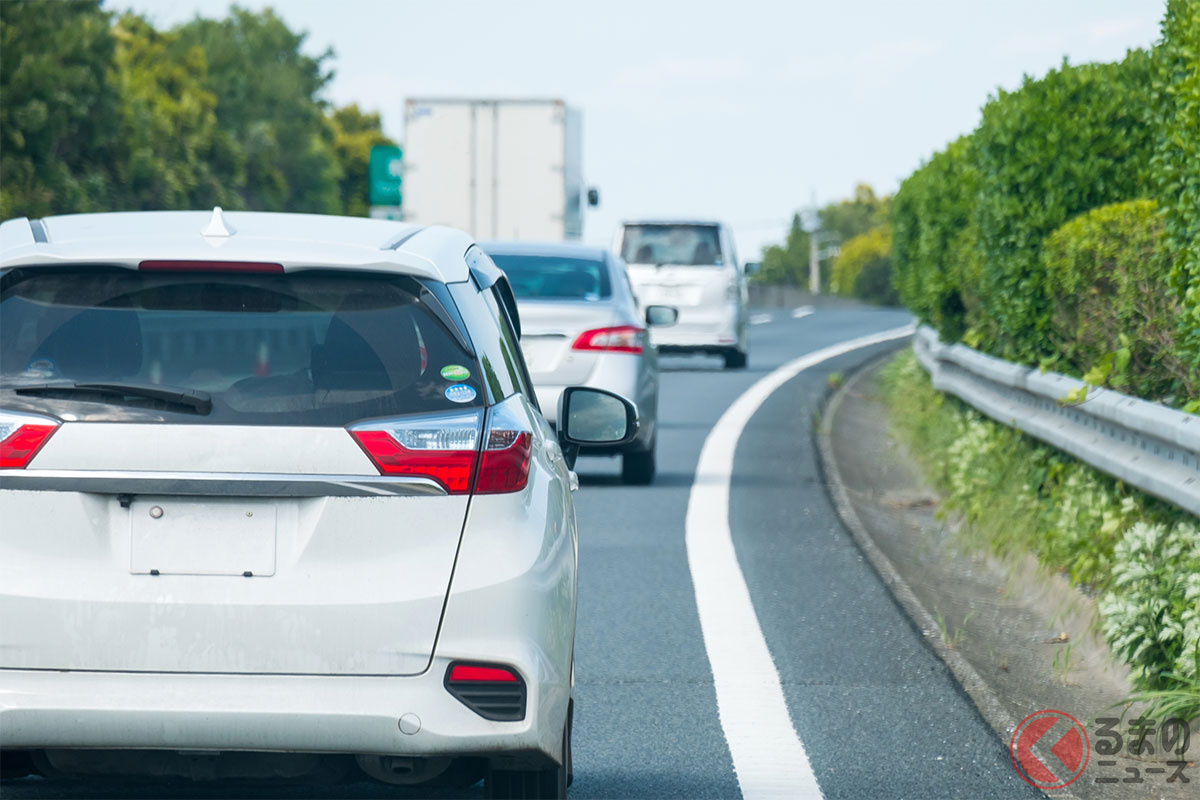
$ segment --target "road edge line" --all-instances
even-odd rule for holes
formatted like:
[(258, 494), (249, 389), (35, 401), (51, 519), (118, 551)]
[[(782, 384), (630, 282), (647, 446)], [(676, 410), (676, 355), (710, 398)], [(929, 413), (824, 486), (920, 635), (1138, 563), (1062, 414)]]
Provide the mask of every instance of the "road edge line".
[[(862, 364), (830, 397), (821, 415), (821, 423), (814, 437), (827, 492), (841, 521), (889, 591), (919, 629), (925, 642), (949, 669), (957, 682), (971, 699), (981, 716), (999, 737), (1002, 744), (1010, 740), (1019, 722), (1004, 706), (997, 692), (984, 680), (967, 659), (940, 638), (937, 620), (922, 603), (885, 553), (879, 548), (851, 502), (833, 451), (831, 434), (834, 420), (845, 396), (883, 361), (896, 355), (892, 353)], [(1070, 789), (1042, 790), (1048, 797), (1065, 800), (1080, 800)]]
[(788, 710), (779, 675), (757, 617), (736, 552), (729, 523), (729, 499), (734, 457), (740, 437), (753, 415), (774, 392), (808, 368), (858, 349), (911, 336), (916, 326), (906, 325), (825, 347), (789, 361), (755, 381), (726, 408), (704, 439), (689, 494), (685, 520), (685, 546), (701, 630), (712, 675), (720, 720), (743, 798), (793, 800), (824, 797)]

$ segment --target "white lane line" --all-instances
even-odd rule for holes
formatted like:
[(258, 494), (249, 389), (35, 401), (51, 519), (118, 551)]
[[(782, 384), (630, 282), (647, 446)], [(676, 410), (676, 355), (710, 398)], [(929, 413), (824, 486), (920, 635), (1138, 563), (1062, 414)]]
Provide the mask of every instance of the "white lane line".
[(773, 318), (772, 315), (764, 313), (759, 313), (751, 316), (749, 321), (751, 325), (757, 325), (771, 322)]
[(793, 310), (791, 314), (792, 318), (799, 319), (805, 317), (814, 313), (814, 308), (811, 306), (802, 306)]
[(706, 650), (712, 670), (720, 720), (727, 740), (742, 795), (747, 800), (766, 798), (798, 800), (823, 797), (803, 746), (792, 724), (777, 671), (762, 632), (735, 551), (729, 526), (729, 490), (735, 452), (740, 435), (753, 414), (776, 389), (803, 371), (826, 360), (863, 347), (912, 335), (916, 326), (909, 325), (830, 346), (790, 361), (757, 381), (724, 412), (704, 441), (689, 498), (686, 519), (686, 548)]

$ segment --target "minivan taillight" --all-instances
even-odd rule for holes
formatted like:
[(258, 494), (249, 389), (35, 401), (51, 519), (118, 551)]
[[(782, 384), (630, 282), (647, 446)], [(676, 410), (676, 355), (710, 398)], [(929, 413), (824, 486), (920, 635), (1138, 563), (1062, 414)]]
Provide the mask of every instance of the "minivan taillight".
[(515, 395), (489, 409), (488, 430), (476, 484), (476, 494), (498, 494), (521, 491), (528, 483), (533, 438), (531, 426), (519, 396)]
[(478, 444), (482, 418), (481, 410), (467, 413), (448, 415), (433, 415), (374, 422), (354, 426), (350, 432), (382, 474), (426, 477), (438, 482), (451, 494), (465, 494), (469, 492), (478, 454)]
[(0, 411), (0, 469), (23, 469), (46, 443), (61, 424), (58, 420), (42, 416)]
[(528, 479), (532, 446), (531, 433), (523, 431), (519, 432), (510, 430), (494, 431), (489, 432), (489, 443), (482, 455), (476, 491), (481, 494), (493, 494), (519, 491), (525, 487)]
[(579, 335), (572, 345), (572, 349), (577, 350), (604, 351), (639, 354), (643, 352), (644, 328), (629, 325), (588, 330)]
[(482, 411), (450, 415), (432, 415), (371, 422), (353, 426), (349, 431), (382, 474), (424, 477), (437, 481), (451, 494), (466, 494), (473, 490), (480, 494), (497, 494), (521, 491), (528, 482), (533, 440), (532, 429), (518, 397), (514, 396), (489, 409), (487, 429), (480, 446)]

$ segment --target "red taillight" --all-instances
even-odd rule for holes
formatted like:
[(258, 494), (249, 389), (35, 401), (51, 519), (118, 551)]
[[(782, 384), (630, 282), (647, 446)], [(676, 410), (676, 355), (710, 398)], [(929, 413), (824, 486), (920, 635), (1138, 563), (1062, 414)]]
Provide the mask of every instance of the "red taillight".
[(510, 671), (505, 668), (458, 664), (452, 667), (448, 680), (452, 682), (517, 682), (517, 677)]
[[(23, 469), (57, 429), (56, 424), (24, 424), (18, 426), (0, 442), (0, 469)], [(0, 430), (5, 430), (8, 426), (2, 426)]]
[(411, 450), (401, 445), (386, 431), (372, 431), (365, 430), (351, 432), (383, 474), (423, 476), (431, 478), (442, 484), (450, 494), (463, 494), (468, 492), (476, 458), (475, 450)]
[(487, 431), (484, 441), (475, 489), (476, 494), (501, 494), (521, 491), (528, 484), (533, 438), (527, 412), (523, 406), (519, 395), (515, 395), (493, 407), (488, 414)]
[(479, 437), (483, 411), (475, 410), (463, 413), (418, 416), (367, 423), (351, 428), (350, 433), (383, 474), (427, 477), (441, 483), (450, 494), (464, 494), (469, 491), (477, 459)]
[(644, 328), (630, 325), (603, 328), (586, 331), (578, 336), (571, 348), (575, 350), (583, 350), (617, 352), (639, 354), (643, 352)]
[(527, 414), (520, 405), (520, 397), (515, 395), (489, 409), (487, 431), (483, 436), (483, 445), (479, 445), (483, 414), (480, 410), (456, 414), (419, 416), (367, 423), (352, 427), (349, 431), (382, 474), (421, 476), (438, 481), (451, 494), (464, 494), (472, 491), (482, 494), (518, 493), (528, 484), (533, 440)]
[(139, 263), (139, 271), (189, 272), (227, 272), (250, 273), (284, 273), (282, 264), (267, 262), (220, 261), (179, 260), (146, 260)]
[(527, 485), (532, 447), (532, 441), (530, 433), (522, 431), (504, 430), (490, 430), (488, 444), (482, 455), (475, 491), (480, 494), (496, 494), (520, 491)]

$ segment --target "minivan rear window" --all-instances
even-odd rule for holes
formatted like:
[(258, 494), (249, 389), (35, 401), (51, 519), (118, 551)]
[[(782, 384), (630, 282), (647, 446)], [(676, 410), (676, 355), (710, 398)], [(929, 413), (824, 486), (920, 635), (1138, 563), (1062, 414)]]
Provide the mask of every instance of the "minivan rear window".
[(639, 264), (701, 266), (720, 265), (724, 263), (717, 226), (702, 224), (630, 224), (625, 226), (621, 252), (622, 257), (628, 264)]
[(437, 314), (424, 303), (418, 283), (410, 278), (379, 273), (307, 272), (276, 275), (219, 273), (150, 273), (88, 267), (76, 270), (15, 270), (6, 275), (0, 293), (0, 406), (84, 420), (111, 421), (167, 420), (190, 424), (303, 425), (341, 426), (363, 419), (480, 406), (485, 400), (472, 360)]

